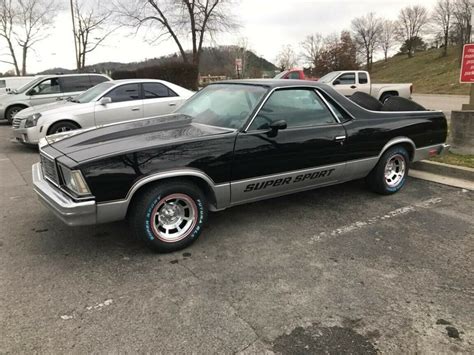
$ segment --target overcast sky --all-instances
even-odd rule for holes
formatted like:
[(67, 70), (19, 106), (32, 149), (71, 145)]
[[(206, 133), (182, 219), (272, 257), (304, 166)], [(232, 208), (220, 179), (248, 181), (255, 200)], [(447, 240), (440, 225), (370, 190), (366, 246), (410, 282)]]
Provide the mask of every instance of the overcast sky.
[[(234, 9), (235, 16), (239, 19), (241, 26), (240, 30), (236, 33), (222, 35), (217, 38), (217, 44), (236, 44), (241, 37), (247, 38), (250, 48), (255, 52), (273, 63), (282, 45), (291, 44), (296, 48), (306, 35), (317, 32), (328, 34), (350, 28), (351, 20), (355, 17), (361, 16), (371, 11), (385, 18), (396, 19), (399, 10), (404, 6), (418, 4), (423, 5), (431, 9), (437, 0), (419, 0), (415, 1), (405, 0), (241, 0), (239, 5)], [(59, 13), (50, 37), (37, 44), (34, 50), (29, 53), (28, 72), (36, 72), (54, 67), (74, 68), (74, 47), (72, 39), (72, 27), (70, 19), (70, 12), (64, 11)], [(135, 36), (130, 34), (128, 30), (119, 30), (104, 45), (89, 55), (86, 65), (107, 61), (128, 62), (139, 61), (176, 52), (177, 48), (172, 41), (151, 45), (145, 42), (141, 33)], [(12, 69), (9, 65), (0, 63), (0, 73)], [(0, 52), (5, 54), (5, 44), (0, 42)]]

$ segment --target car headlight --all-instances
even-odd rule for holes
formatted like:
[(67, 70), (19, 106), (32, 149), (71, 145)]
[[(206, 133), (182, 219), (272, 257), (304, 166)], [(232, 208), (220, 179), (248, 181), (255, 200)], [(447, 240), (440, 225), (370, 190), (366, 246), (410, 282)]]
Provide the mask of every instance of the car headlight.
[(26, 128), (32, 127), (36, 126), (39, 119), (42, 115), (40, 113), (36, 113), (31, 115), (26, 118), (25, 127)]
[(89, 189), (80, 170), (72, 170), (64, 166), (59, 165), (62, 175), (65, 187), (80, 196), (90, 195), (91, 194)]

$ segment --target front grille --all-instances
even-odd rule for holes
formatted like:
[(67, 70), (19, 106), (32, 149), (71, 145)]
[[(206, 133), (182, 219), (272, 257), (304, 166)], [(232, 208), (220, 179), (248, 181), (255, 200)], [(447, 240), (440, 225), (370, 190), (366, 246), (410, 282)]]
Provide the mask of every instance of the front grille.
[(12, 127), (16, 129), (20, 127), (21, 122), (21, 118), (14, 118), (13, 122), (12, 123)]
[(59, 179), (57, 167), (54, 160), (51, 159), (42, 154), (40, 154), (41, 163), (43, 174), (46, 178), (55, 184), (59, 185)]

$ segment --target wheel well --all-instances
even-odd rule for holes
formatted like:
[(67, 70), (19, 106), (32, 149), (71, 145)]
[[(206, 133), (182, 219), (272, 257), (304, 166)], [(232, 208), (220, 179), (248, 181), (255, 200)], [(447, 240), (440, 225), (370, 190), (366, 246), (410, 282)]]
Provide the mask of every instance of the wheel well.
[(47, 135), (51, 134), (50, 133), (51, 127), (52, 127), (57, 124), (60, 123), (64, 122), (68, 122), (73, 124), (77, 126), (79, 127), (77, 128), (82, 128), (78, 123), (70, 119), (64, 119), (57, 121), (52, 124), (48, 127)]
[(194, 176), (179, 176), (177, 177), (173, 177), (165, 178), (149, 182), (141, 186), (134, 192), (132, 197), (128, 205), (127, 210), (127, 215), (136, 197), (140, 195), (140, 193), (149, 188), (163, 182), (176, 181), (181, 181), (190, 182), (198, 187), (204, 194), (211, 209), (216, 207), (216, 197), (213, 190), (205, 180), (201, 178)]
[(387, 150), (396, 146), (400, 146), (406, 149), (409, 154), (409, 157), (410, 161), (413, 161), (415, 152), (414, 148), (412, 144), (408, 142), (399, 142), (401, 143), (396, 143), (385, 148), (382, 154), (386, 152)]
[(383, 92), (380, 96), (380, 100), (382, 100), (384, 96), (390, 95), (393, 96), (399, 96), (399, 92), (397, 91), (385, 91), (387, 92)]
[(10, 109), (14, 107), (22, 107), (22, 109), (24, 109), (28, 108), (28, 106), (23, 104), (13, 104), (9, 106), (5, 109), (5, 113), (6, 112)]

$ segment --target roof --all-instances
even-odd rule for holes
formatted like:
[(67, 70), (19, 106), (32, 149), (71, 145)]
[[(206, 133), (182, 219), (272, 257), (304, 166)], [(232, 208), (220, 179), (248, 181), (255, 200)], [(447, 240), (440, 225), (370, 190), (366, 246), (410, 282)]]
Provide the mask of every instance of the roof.
[(158, 82), (162, 83), (166, 81), (164, 81), (159, 79), (151, 79), (141, 78), (143, 79), (136, 78), (133, 78), (129, 79), (122, 79), (112, 80), (113, 83), (118, 83), (116, 84), (123, 83), (133, 83), (150, 82)]
[(242, 79), (240, 80), (230, 80), (222, 81), (210, 84), (210, 85), (221, 84), (236, 84), (251, 85), (266, 86), (270, 88), (280, 87), (301, 86), (308, 86), (321, 87), (326, 85), (315, 81), (305, 80), (276, 79)]

